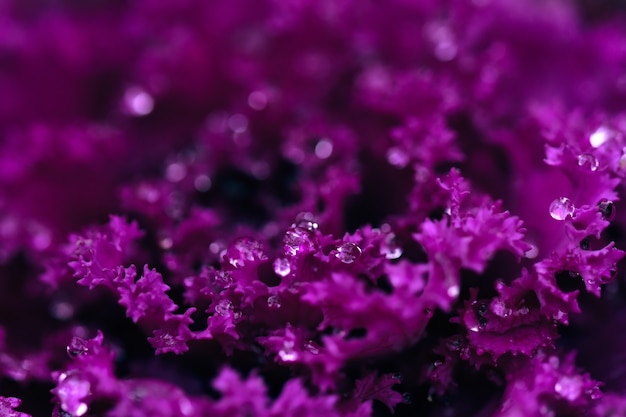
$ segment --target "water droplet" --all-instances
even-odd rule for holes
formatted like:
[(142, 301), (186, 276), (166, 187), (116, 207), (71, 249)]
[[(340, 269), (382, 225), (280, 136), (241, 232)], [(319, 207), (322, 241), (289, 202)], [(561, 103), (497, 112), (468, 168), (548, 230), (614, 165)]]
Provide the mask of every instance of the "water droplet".
[(155, 187), (151, 185), (143, 184), (138, 187), (137, 192), (139, 198), (149, 203), (154, 203), (158, 201), (161, 195), (160, 191)]
[(163, 347), (171, 347), (175, 346), (179, 343), (178, 342), (175, 337), (171, 334), (166, 332), (163, 332), (157, 336), (158, 338), (158, 346)]
[(449, 287), (447, 291), (447, 295), (451, 298), (455, 298), (459, 295), (460, 291), (459, 286), (457, 285), (453, 285)]
[(315, 217), (312, 213), (308, 212), (303, 212), (296, 215), (296, 220), (292, 227), (298, 227), (306, 229), (313, 232), (319, 228), (319, 224), (316, 222)]
[(598, 204), (598, 209), (600, 212), (603, 218), (608, 221), (612, 221), (614, 218), (616, 213), (615, 209), (614, 204), (613, 202), (607, 199), (602, 199)]
[(263, 249), (263, 247), (261, 243), (251, 238), (243, 237), (234, 241), (228, 248), (225, 255), (225, 258), (228, 263), (236, 268), (240, 268), (250, 262), (254, 262), (266, 259)]
[(227, 289), (231, 287), (234, 283), (234, 280), (232, 276), (228, 271), (224, 271), (220, 270), (221, 271), (215, 271), (214, 274), (214, 283), (222, 289)]
[(332, 142), (327, 139), (322, 139), (316, 144), (315, 149), (315, 154), (318, 158), (322, 159), (326, 159), (331, 156), (331, 155), (333, 151), (333, 146)]
[(578, 156), (577, 161), (579, 167), (583, 167), (593, 172), (597, 171), (598, 167), (599, 167), (599, 163), (596, 157), (590, 154), (586, 153), (585, 153)]
[(254, 91), (249, 94), (248, 99), (248, 105), (254, 110), (260, 111), (266, 108), (268, 100), (266, 94), (260, 91)]
[(440, 24), (432, 24), (429, 28), (429, 34), (431, 39), (434, 44), (434, 53), (437, 58), (438, 59), (445, 62), (452, 60), (457, 54), (458, 48), (455, 42), (453, 33), (448, 26)]
[(127, 89), (124, 94), (124, 109), (127, 114), (138, 117), (147, 115), (151, 113), (154, 107), (154, 98), (142, 88), (134, 86)]
[(567, 218), (572, 216), (575, 210), (575, 206), (568, 197), (561, 197), (556, 199), (550, 204), (549, 211), (552, 218), (559, 221), (566, 220)]
[(194, 180), (194, 187), (197, 191), (201, 192), (205, 192), (209, 190), (212, 186), (212, 182), (209, 176), (202, 174), (203, 175), (198, 175)]
[(405, 152), (398, 148), (390, 148), (387, 152), (386, 156), (389, 163), (397, 168), (403, 168), (407, 166), (409, 162), (409, 156)]
[(184, 179), (187, 173), (187, 167), (182, 163), (173, 163), (167, 166), (165, 175), (167, 179), (171, 182), (179, 182)]
[(303, 228), (307, 230), (312, 231), (317, 230), (319, 226), (316, 222), (315, 222), (311, 220), (302, 219), (304, 220), (300, 220), (297, 224), (297, 227)]
[(598, 386), (595, 386), (591, 388), (586, 390), (585, 393), (587, 395), (593, 400), (596, 400), (601, 398), (602, 397), (602, 393)]
[(228, 120), (228, 125), (231, 130), (235, 133), (241, 133), (245, 132), (248, 126), (248, 119), (242, 114), (235, 114), (230, 116)]
[(276, 258), (273, 264), (274, 272), (278, 275), (282, 277), (286, 277), (291, 271), (291, 267), (288, 259), (282, 258)]
[(589, 250), (590, 244), (590, 240), (587, 238), (585, 238), (580, 241), (579, 245), (582, 250)]
[(181, 193), (177, 191), (171, 192), (168, 196), (168, 204), (166, 208), (167, 214), (173, 218), (178, 219), (182, 216), (184, 208), (185, 202), (185, 196)]
[(433, 365), (436, 368), (441, 367), (443, 364), (444, 363), (440, 360), (438, 360), (434, 362)]
[(277, 309), (281, 307), (281, 303), (278, 297), (274, 295), (267, 297), (267, 304), (269, 308), (273, 309)]
[(403, 399), (403, 403), (408, 405), (412, 403), (413, 399), (411, 394), (407, 392), (406, 392), (402, 394)]
[(82, 355), (86, 355), (89, 351), (87, 341), (81, 338), (77, 337), (73, 337), (70, 342), (66, 349), (68, 354), (72, 359)]
[(300, 227), (291, 227), (286, 233), (283, 240), (283, 249), (286, 256), (295, 256), (310, 253), (317, 249), (317, 238), (311, 230)]
[(397, 259), (403, 254), (403, 250), (401, 246), (397, 242), (394, 234), (388, 234), (385, 238), (381, 244), (380, 249), (381, 254), (385, 256), (385, 258), (390, 260)]
[(231, 312), (233, 309), (233, 305), (231, 301), (226, 299), (223, 299), (219, 300), (215, 307), (215, 312), (220, 315), (225, 317), (229, 316)]
[(487, 323), (486, 315), (489, 310), (489, 303), (486, 301), (478, 301), (478, 300), (471, 303), (472, 307), (476, 321), (475, 323), (469, 323), (471, 331), (476, 332), (486, 327)]
[(222, 244), (219, 242), (212, 242), (209, 246), (209, 250), (211, 253), (216, 255), (220, 253), (222, 249)]
[(450, 40), (444, 40), (437, 43), (435, 47), (435, 56), (440, 60), (445, 62), (450, 61), (456, 56), (457, 52), (457, 47), (455, 43)]
[(608, 140), (610, 135), (610, 131), (608, 129), (604, 127), (600, 127), (594, 132), (590, 135), (589, 140), (590, 144), (595, 148), (598, 148)]
[(319, 347), (314, 341), (310, 340), (306, 342), (305, 343), (303, 346), (304, 349), (314, 355), (320, 354), (319, 353)]
[(52, 316), (59, 320), (67, 320), (71, 318), (74, 314), (74, 308), (73, 304), (67, 301), (57, 301), (53, 302), (50, 309)]
[(171, 249), (173, 245), (173, 243), (172, 239), (168, 237), (165, 237), (159, 240), (159, 245), (163, 250)]
[(403, 378), (403, 375), (400, 373), (394, 373), (391, 378), (397, 381), (402, 382)]
[(446, 341), (446, 347), (451, 351), (458, 351), (462, 348), (464, 344), (464, 340), (462, 336), (458, 335), (455, 335), (451, 337)]
[(62, 409), (74, 417), (82, 417), (88, 410), (88, 405), (82, 400), (90, 395), (91, 386), (88, 380), (81, 377), (79, 373), (75, 372), (68, 372), (59, 375), (57, 387), (53, 390), (60, 401), (60, 405)]
[(338, 259), (343, 263), (348, 264), (354, 263), (360, 256), (362, 252), (360, 247), (355, 244), (351, 242), (344, 242), (336, 247), (334, 255)]

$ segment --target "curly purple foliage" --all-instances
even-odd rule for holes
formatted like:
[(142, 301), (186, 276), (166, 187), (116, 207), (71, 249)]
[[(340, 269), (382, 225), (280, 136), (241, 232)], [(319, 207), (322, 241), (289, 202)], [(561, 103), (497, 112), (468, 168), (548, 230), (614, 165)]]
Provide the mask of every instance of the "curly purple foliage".
[(626, 339), (620, 329), (626, 317), (626, 284), (623, 261), (626, 244), (626, 215), (620, 206), (626, 169), (626, 10), (620, 2), (608, 0), (391, 0), (380, 4), (367, 0), (136, 0), (3, 0), (0, 5), (0, 415), (11, 417), (343, 416), (616, 417), (626, 414)]

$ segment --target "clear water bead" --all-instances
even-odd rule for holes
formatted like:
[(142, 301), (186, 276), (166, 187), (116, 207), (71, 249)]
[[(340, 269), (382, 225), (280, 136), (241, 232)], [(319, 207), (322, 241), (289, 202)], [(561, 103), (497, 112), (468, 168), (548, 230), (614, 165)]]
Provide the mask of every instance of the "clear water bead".
[(273, 309), (277, 309), (281, 307), (281, 303), (279, 298), (277, 296), (273, 295), (267, 298), (267, 304), (269, 308)]
[(344, 242), (336, 247), (335, 252), (335, 257), (345, 264), (350, 264), (356, 261), (360, 256), (362, 252), (360, 247), (355, 244), (351, 242)]
[(79, 356), (87, 354), (89, 349), (88, 348), (87, 341), (79, 337), (73, 337), (70, 342), (66, 349), (67, 353), (71, 358), (75, 358)]
[(235, 114), (230, 116), (228, 120), (228, 127), (235, 133), (241, 133), (245, 132), (248, 126), (248, 120), (246, 116), (242, 114)]
[(314, 341), (310, 340), (306, 342), (305, 342), (303, 346), (304, 350), (305, 350), (314, 355), (320, 354), (319, 353), (319, 347)]
[(306, 229), (310, 231), (314, 231), (319, 228), (319, 224), (315, 221), (315, 217), (312, 213), (308, 212), (299, 213), (294, 224), (292, 224), (292, 227), (298, 227)]
[(154, 99), (150, 94), (141, 88), (135, 86), (127, 89), (124, 94), (123, 103), (125, 112), (130, 115), (138, 117), (147, 115), (151, 113), (154, 107)]
[(309, 253), (315, 251), (317, 247), (317, 239), (313, 231), (302, 227), (297, 226), (289, 229), (285, 234), (283, 241), (283, 246), (284, 254), (288, 256), (295, 256)]
[(299, 221), (296, 226), (311, 231), (317, 230), (319, 226), (316, 222), (309, 220), (304, 219)]
[(212, 186), (212, 182), (210, 177), (208, 175), (202, 174), (197, 176), (194, 180), (194, 188), (199, 192), (205, 192), (209, 190)]
[(591, 388), (586, 390), (585, 393), (587, 395), (593, 400), (597, 400), (601, 398), (603, 394), (602, 393), (598, 386), (595, 386)]
[(179, 182), (185, 178), (187, 174), (187, 168), (185, 164), (179, 162), (173, 163), (169, 165), (166, 169), (165, 176), (169, 181), (174, 183)]
[(467, 318), (468, 329), (473, 332), (478, 332), (486, 327), (487, 323), (486, 315), (489, 309), (489, 302), (481, 300), (478, 300), (471, 303), (474, 314), (473, 318), (471, 316)]
[(390, 148), (387, 152), (386, 156), (389, 163), (395, 167), (400, 169), (406, 167), (410, 161), (410, 157), (402, 150), (398, 148)]
[(585, 153), (578, 156), (577, 161), (578, 166), (589, 170), (593, 172), (597, 171), (598, 167), (599, 167), (599, 163), (596, 157), (588, 153)]
[(610, 130), (603, 126), (601, 126), (595, 131), (590, 135), (589, 140), (590, 144), (595, 148), (597, 148), (604, 144), (610, 137)]
[(248, 99), (248, 104), (251, 108), (255, 110), (260, 111), (266, 108), (268, 101), (266, 94), (260, 91), (254, 91), (249, 94)]
[(447, 293), (450, 298), (454, 298), (458, 297), (459, 293), (460, 293), (460, 289), (458, 285), (453, 285), (448, 288)]
[(222, 299), (216, 304), (215, 308), (215, 312), (220, 315), (225, 317), (229, 316), (233, 308), (233, 305), (231, 301), (225, 299)]
[(559, 197), (550, 204), (549, 211), (552, 218), (560, 221), (568, 219), (566, 218), (572, 216), (575, 210), (575, 206), (568, 197)]
[(58, 300), (60, 301), (54, 301), (50, 307), (50, 311), (53, 317), (59, 320), (68, 320), (72, 318), (74, 314), (74, 308), (73, 304), (68, 301), (64, 301)]
[(291, 267), (288, 259), (282, 258), (276, 258), (273, 264), (274, 272), (281, 277), (286, 277), (291, 271)]
[(222, 289), (227, 289), (231, 287), (234, 283), (234, 280), (231, 274), (227, 271), (223, 271), (219, 270), (221, 271), (215, 271), (214, 276), (214, 283)]
[(458, 335), (455, 335), (451, 337), (446, 341), (446, 347), (451, 351), (457, 351), (461, 350), (461, 349), (465, 343), (465, 342), (462, 336)]
[(602, 199), (598, 204), (598, 209), (605, 220), (610, 221), (614, 219), (616, 213), (615, 209), (614, 204), (613, 202), (607, 199)]
[(229, 246), (225, 255), (227, 262), (236, 268), (241, 268), (247, 263), (266, 259), (263, 249), (263, 247), (261, 243), (251, 238), (242, 237), (236, 240)]
[(316, 144), (315, 149), (315, 155), (320, 159), (326, 159), (330, 157), (333, 151), (333, 146), (332, 142), (327, 139), (322, 139)]
[(172, 248), (173, 244), (173, 242), (171, 238), (169, 237), (164, 237), (159, 240), (159, 245), (162, 249), (167, 250)]

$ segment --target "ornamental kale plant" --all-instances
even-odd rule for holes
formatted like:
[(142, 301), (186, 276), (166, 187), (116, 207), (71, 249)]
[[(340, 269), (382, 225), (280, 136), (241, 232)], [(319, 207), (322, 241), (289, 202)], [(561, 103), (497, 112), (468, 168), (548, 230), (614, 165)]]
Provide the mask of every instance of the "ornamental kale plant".
[(417, 416), (504, 417), (626, 416), (626, 281), (622, 261), (626, 244), (626, 216), (619, 203), (626, 175), (626, 11), (621, 2), (606, 0), (257, 0), (0, 0), (0, 415), (71, 417), (315, 417)]

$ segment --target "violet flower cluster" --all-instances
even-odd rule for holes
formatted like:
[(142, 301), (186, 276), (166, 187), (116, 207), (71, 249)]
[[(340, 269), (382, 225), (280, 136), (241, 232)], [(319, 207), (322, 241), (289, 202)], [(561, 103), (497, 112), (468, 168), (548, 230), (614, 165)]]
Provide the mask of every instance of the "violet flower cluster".
[(620, 2), (551, 0), (211, 0), (0, 0), (0, 416), (109, 417), (291, 417), (338, 416), (616, 417), (626, 415), (626, 283), (623, 266), (626, 216), (618, 205), (626, 175), (626, 13)]

